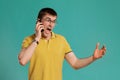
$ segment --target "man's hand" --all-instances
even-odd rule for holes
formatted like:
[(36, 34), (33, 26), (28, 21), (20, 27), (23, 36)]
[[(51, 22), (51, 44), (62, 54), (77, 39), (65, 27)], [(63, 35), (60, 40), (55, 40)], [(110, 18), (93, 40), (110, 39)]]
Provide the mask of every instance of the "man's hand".
[(38, 42), (41, 37), (41, 31), (44, 27), (42, 23), (38, 21), (36, 25), (35, 32), (36, 30), (35, 36), (36, 34), (36, 38), (35, 38)]
[(101, 57), (105, 54), (106, 50), (106, 47), (104, 45), (100, 50), (99, 47), (99, 43), (97, 43), (96, 48), (93, 55), (93, 59), (95, 60), (101, 58), (103, 58)]

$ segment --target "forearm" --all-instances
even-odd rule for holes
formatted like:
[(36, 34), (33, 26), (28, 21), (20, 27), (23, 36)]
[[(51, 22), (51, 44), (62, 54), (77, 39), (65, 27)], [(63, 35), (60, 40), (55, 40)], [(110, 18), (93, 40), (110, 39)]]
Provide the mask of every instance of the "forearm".
[(32, 42), (29, 46), (20, 52), (19, 57), (19, 61), (21, 65), (25, 65), (31, 58), (37, 45), (36, 42)]
[(96, 58), (95, 60), (93, 56), (91, 56), (87, 58), (77, 59), (75, 63), (75, 69), (83, 68), (83, 67), (87, 66), (96, 60)]

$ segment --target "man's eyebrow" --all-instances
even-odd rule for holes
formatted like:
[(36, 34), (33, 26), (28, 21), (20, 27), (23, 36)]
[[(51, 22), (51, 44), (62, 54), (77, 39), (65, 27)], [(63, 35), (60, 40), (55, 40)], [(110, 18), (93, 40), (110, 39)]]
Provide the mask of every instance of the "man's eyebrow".
[(47, 17), (45, 18), (52, 19), (48, 17)]
[[(50, 17), (46, 17), (46, 19), (50, 19), (51, 21), (51, 18)], [(53, 20), (56, 21), (56, 20), (57, 19)]]

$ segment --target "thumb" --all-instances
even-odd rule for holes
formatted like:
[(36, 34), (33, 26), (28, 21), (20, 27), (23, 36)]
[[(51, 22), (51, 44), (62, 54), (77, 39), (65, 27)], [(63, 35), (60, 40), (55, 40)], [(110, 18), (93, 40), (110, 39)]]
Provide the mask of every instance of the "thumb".
[(96, 45), (96, 49), (98, 49), (100, 44), (99, 41)]

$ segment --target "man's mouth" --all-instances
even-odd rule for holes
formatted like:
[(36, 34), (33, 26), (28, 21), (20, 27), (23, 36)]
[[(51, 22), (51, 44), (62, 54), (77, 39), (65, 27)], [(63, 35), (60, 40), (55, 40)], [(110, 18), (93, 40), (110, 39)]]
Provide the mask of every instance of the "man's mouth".
[(47, 30), (51, 31), (52, 30), (49, 26), (47, 29)]
[[(49, 27), (45, 29), (49, 31), (51, 31), (53, 30)], [(46, 31), (43, 29), (40, 31), (42, 32)]]

